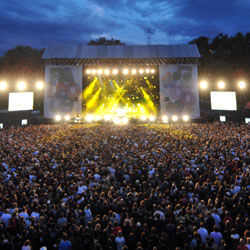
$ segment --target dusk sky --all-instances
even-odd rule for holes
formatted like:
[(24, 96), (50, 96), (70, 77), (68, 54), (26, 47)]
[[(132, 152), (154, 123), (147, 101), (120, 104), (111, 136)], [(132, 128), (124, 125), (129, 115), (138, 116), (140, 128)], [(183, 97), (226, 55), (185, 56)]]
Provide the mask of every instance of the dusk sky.
[(0, 55), (3, 55), (5, 51), (18, 45), (28, 45), (39, 49), (51, 44), (77, 44), (81, 43), (85, 44), (92, 39), (103, 37), (119, 39), (129, 45), (136, 44), (147, 44), (147, 30), (151, 29), (151, 44), (180, 44), (187, 43), (193, 39), (203, 35), (212, 38), (219, 33), (233, 35), (239, 32), (245, 33), (250, 31), (250, 0), (0, 0)]

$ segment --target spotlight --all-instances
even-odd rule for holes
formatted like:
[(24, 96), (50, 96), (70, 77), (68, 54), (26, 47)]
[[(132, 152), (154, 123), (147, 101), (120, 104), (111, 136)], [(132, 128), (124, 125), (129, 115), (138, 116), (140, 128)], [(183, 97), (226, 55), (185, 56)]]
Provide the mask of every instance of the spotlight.
[(142, 74), (144, 73), (144, 70), (143, 69), (139, 69), (139, 73)]
[(238, 84), (238, 86), (240, 89), (244, 89), (246, 87), (246, 83), (244, 81), (240, 81)]
[(20, 90), (24, 90), (26, 87), (26, 83), (24, 81), (20, 81), (18, 84), (18, 89)]
[(92, 69), (91, 72), (92, 74), (96, 74), (96, 69)]
[(96, 114), (95, 119), (96, 121), (100, 121), (101, 120), (101, 116), (97, 115)]
[(123, 74), (126, 75), (127, 75), (129, 71), (127, 70), (129, 69), (123, 69)]
[(142, 116), (140, 117), (141, 121), (146, 121), (147, 119), (147, 117), (146, 116)]
[(67, 115), (64, 117), (65, 121), (69, 121), (70, 120), (70, 116), (68, 115)]
[(118, 74), (118, 70), (117, 69), (113, 69), (112, 73), (115, 75)]
[(128, 124), (129, 121), (128, 118), (124, 117), (123, 119), (122, 117), (122, 123), (124, 124)]
[(105, 75), (109, 75), (110, 74), (110, 70), (109, 69), (105, 69), (104, 71)]
[(98, 69), (97, 72), (100, 76), (103, 72), (103, 70), (102, 69)]
[(87, 120), (85, 121), (92, 122), (94, 119), (93, 115), (89, 114), (90, 115), (86, 115), (85, 119)]
[(152, 114), (149, 118), (149, 119), (151, 122), (155, 121), (155, 118)]
[(135, 74), (137, 73), (136, 69), (132, 69), (132, 74), (136, 75)]
[(165, 115), (163, 116), (162, 117), (162, 121), (165, 123), (169, 122), (168, 121), (168, 117)]
[(201, 81), (200, 83), (200, 87), (201, 89), (205, 89), (209, 86), (208, 85), (206, 81)]
[(225, 87), (225, 83), (223, 81), (219, 81), (218, 83), (218, 87), (221, 89), (224, 89)]
[(86, 71), (87, 74), (90, 74), (91, 72), (90, 68), (89, 70), (88, 68)]
[(155, 70), (153, 69), (151, 69), (151, 73), (154, 74), (155, 72)]
[(120, 121), (119, 117), (115, 117), (113, 120), (114, 123), (116, 124), (120, 124), (121, 123), (121, 119)]
[(178, 116), (177, 115), (173, 115), (172, 118), (173, 121), (178, 121)]
[(56, 121), (60, 121), (61, 119), (61, 115), (56, 115), (55, 118)]
[(36, 84), (36, 88), (40, 90), (43, 89), (44, 85), (42, 81), (38, 81)]
[(104, 120), (106, 121), (110, 121), (112, 119), (111, 115), (108, 114), (104, 116)]
[(147, 74), (150, 73), (150, 69), (146, 69), (145, 71)]
[(1, 81), (3, 82), (0, 82), (0, 91), (3, 91), (7, 89), (7, 83), (5, 81)]
[(189, 116), (187, 115), (183, 115), (183, 121), (188, 121), (189, 120)]

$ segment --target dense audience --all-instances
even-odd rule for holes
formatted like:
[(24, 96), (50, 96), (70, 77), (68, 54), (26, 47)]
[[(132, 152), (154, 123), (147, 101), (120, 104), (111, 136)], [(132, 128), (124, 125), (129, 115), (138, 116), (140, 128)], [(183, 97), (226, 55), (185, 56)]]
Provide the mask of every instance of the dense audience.
[(231, 249), (250, 249), (250, 180), (249, 176), (250, 154), (250, 127), (242, 124), (212, 123), (205, 124), (135, 125), (120, 126), (104, 125), (44, 125), (5, 129), (0, 131), (0, 249), (22, 250), (49, 249), (83, 249), (154, 250), (177, 249), (181, 250), (216, 249), (222, 250)]

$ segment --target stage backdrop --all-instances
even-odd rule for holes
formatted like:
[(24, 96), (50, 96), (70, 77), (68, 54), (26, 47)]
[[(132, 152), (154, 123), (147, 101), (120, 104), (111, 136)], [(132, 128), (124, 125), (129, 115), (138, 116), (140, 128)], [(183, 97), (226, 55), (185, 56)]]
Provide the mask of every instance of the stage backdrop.
[(190, 116), (190, 118), (196, 118), (200, 117), (199, 99), (198, 78), (197, 65), (160, 65), (160, 97), (161, 115), (171, 115), (176, 114), (177, 116), (186, 114)]
[(49, 65), (45, 67), (45, 84), (44, 107), (44, 117), (49, 118), (54, 118), (56, 114), (75, 116), (81, 113), (82, 105), (81, 95), (82, 91), (82, 66), (55, 66)]

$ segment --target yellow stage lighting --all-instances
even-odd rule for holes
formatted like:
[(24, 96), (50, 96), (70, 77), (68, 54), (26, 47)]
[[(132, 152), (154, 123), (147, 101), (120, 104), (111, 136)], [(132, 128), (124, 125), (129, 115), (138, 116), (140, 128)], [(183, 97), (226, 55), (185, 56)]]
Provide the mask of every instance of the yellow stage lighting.
[(105, 69), (104, 71), (105, 75), (109, 75), (110, 74), (110, 70), (109, 69)]
[(0, 91), (3, 91), (7, 89), (7, 83), (5, 81), (1, 81), (3, 82), (0, 82)]
[(243, 81), (241, 81), (238, 83), (238, 87), (241, 89), (245, 89), (246, 85), (247, 84)]
[(126, 75), (127, 75), (129, 71), (127, 71), (129, 70), (125, 68), (124, 70), (123, 68), (123, 74)]
[(168, 121), (168, 117), (165, 115), (163, 116), (162, 117), (162, 121), (165, 123), (169, 122)]
[(97, 73), (96, 69), (92, 69), (91, 72), (92, 74), (96, 74)]
[(188, 121), (189, 120), (189, 116), (187, 115), (183, 115), (183, 121)]
[(144, 70), (143, 69), (139, 69), (139, 73), (142, 74), (144, 73)]
[(223, 81), (219, 81), (218, 83), (218, 87), (221, 89), (224, 89), (225, 87), (225, 83)]
[(149, 118), (149, 119), (151, 122), (155, 121), (155, 118), (152, 114)]
[(92, 122), (94, 120), (94, 116), (92, 114), (88, 114), (89, 115), (86, 115), (85, 119), (87, 120), (85, 121)]
[(153, 69), (151, 69), (151, 73), (154, 74), (155, 72), (155, 70)]
[(105, 122), (106, 121), (110, 121), (112, 118), (112, 116), (108, 114), (107, 113), (104, 117)]
[(208, 86), (207, 81), (201, 81), (200, 84), (200, 88), (202, 89), (206, 89)]
[(118, 74), (118, 70), (117, 69), (113, 69), (112, 73), (115, 75)]
[(56, 115), (55, 118), (56, 121), (60, 121), (62, 117), (60, 116), (62, 115)]
[(90, 74), (91, 72), (90, 68), (89, 70), (88, 68), (86, 71), (87, 74)]
[(145, 71), (147, 74), (150, 73), (150, 69), (146, 69)]
[(142, 116), (140, 117), (141, 121), (146, 121), (147, 119), (147, 117), (146, 116)]
[(70, 116), (68, 115), (67, 115), (64, 117), (65, 121), (69, 121), (70, 120)]
[(136, 75), (135, 74), (137, 73), (136, 69), (132, 69), (132, 74)]
[(26, 87), (26, 83), (24, 81), (20, 81), (17, 86), (19, 90), (22, 90), (20, 91), (25, 90)]
[(103, 72), (103, 70), (102, 69), (98, 69), (97, 72), (100, 76)]
[(114, 117), (113, 122), (116, 124), (120, 124), (121, 122), (120, 118), (118, 117)]
[(38, 81), (36, 84), (36, 88), (40, 90), (43, 89), (44, 85), (42, 81)]
[(96, 121), (100, 121), (101, 120), (101, 116), (97, 115), (96, 114), (95, 119)]
[(178, 121), (178, 116), (177, 115), (173, 115), (172, 118), (172, 120), (175, 121), (173, 122)]
[(124, 117), (125, 118), (121, 118), (123, 119), (121, 120), (123, 124), (128, 124), (129, 121), (128, 118)]

